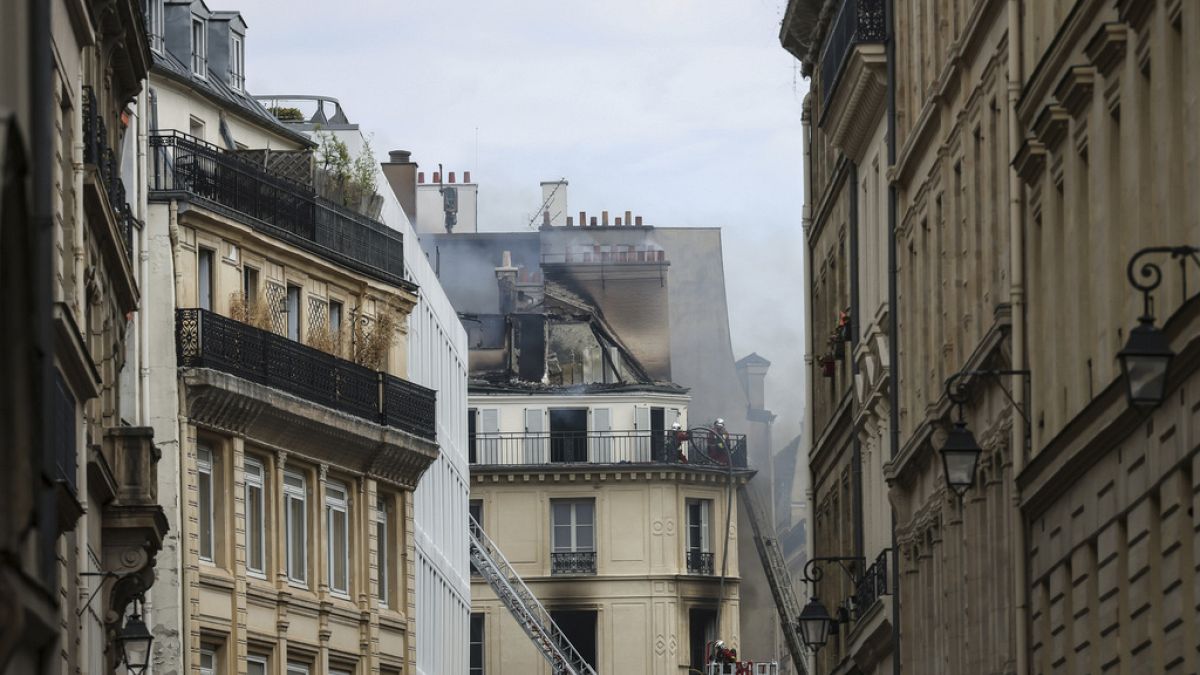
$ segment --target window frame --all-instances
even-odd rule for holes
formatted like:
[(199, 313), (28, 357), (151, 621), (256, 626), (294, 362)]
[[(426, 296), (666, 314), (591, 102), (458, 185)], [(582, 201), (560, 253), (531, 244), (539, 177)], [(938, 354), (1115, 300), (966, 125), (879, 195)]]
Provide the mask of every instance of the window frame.
[[(712, 513), (714, 506), (714, 501), (709, 498), (687, 498), (685, 502), (685, 508), (687, 535), (685, 539), (685, 548), (686, 552), (712, 553)], [(692, 533), (694, 526), (699, 530), (700, 538), (700, 548), (693, 548), (692, 541)], [(693, 523), (692, 510), (693, 506), (699, 507), (700, 523)]]
[[(197, 523), (199, 557), (201, 561), (212, 564), (216, 564), (216, 534), (215, 530), (216, 518), (215, 488), (216, 464), (215, 453), (209, 445), (198, 443), (196, 453), (198, 525)], [(207, 500), (205, 493), (205, 476), (207, 476)]]
[[(564, 498), (562, 499), (551, 499), (551, 553), (596, 553), (596, 504), (594, 498)], [(556, 520), (556, 512), (555, 506), (566, 505), (570, 506), (570, 521), (564, 525), (568, 527), (570, 534), (570, 548), (560, 547), (558, 531), (559, 525)], [(578, 514), (580, 505), (587, 505), (591, 511), (590, 521), (587, 525), (591, 530), (591, 543), (589, 548), (585, 549), (580, 548), (578, 541), (578, 531), (581, 526)]]
[[(302, 321), (303, 287), (297, 284), (287, 283), (285, 287), (286, 328), (287, 338), (297, 342), (302, 340)], [(293, 309), (293, 297), (295, 304)], [(293, 324), (295, 329), (293, 336)]]
[(201, 17), (192, 14), (191, 21), (191, 74), (202, 79), (207, 79), (207, 54), (208, 50), (207, 21)]
[(234, 90), (240, 92), (244, 92), (245, 88), (245, 69), (244, 65), (245, 49), (244, 36), (231, 32), (230, 55), (230, 87)]
[[(268, 499), (267, 495), (266, 464), (255, 457), (247, 456), (244, 461), (244, 485), (246, 556), (246, 569), (248, 575), (263, 579), (267, 578), (268, 557), (266, 532)], [(257, 524), (256, 536), (252, 531), (252, 519), (250, 505), (252, 500), (250, 491), (257, 487), (259, 506), (258, 513), (261, 520)], [(257, 542), (261, 559), (259, 568), (252, 567), (252, 541)], [(257, 468), (258, 476), (254, 475), (250, 470), (252, 466)]]
[(215, 249), (198, 245), (196, 270), (197, 276), (197, 306), (202, 309), (214, 312), (214, 303), (216, 295), (215, 282), (215, 267), (217, 258)]
[(391, 558), (390, 554), (391, 546), (390, 520), (388, 510), (388, 496), (376, 495), (375, 523), (377, 543), (377, 563), (378, 577), (376, 597), (381, 607), (390, 608), (391, 576)]
[[(198, 661), (198, 668), (200, 675), (218, 675), (220, 668), (218, 658), (219, 646), (208, 643), (202, 643)], [(207, 667), (204, 663), (206, 656), (209, 660), (209, 664)]]
[[(350, 514), (351, 496), (349, 484), (336, 480), (328, 480), (325, 486), (325, 515), (327, 559), (327, 576), (326, 581), (332, 594), (344, 598), (350, 598), (352, 579), (350, 563), (351, 537), (351, 525)], [(343, 520), (342, 527), (344, 539), (340, 557), (345, 576), (343, 588), (335, 585), (335, 565), (337, 552), (334, 539), (334, 518), (338, 513)], [(344, 495), (339, 498), (333, 495), (334, 490)]]
[[(468, 675), (486, 675), (486, 615), (481, 612), (471, 612), (470, 617), (468, 640)], [(475, 662), (476, 648), (478, 648), (478, 663)], [(476, 640), (476, 629), (478, 625), (478, 640)]]
[(269, 657), (258, 654), (250, 654), (246, 656), (247, 667), (248, 673), (250, 664), (261, 666), (263, 675), (268, 675), (270, 672), (270, 661)]
[(165, 9), (165, 0), (146, 0), (146, 28), (151, 50), (156, 53), (162, 54), (164, 46), (165, 23), (164, 19)]
[[(283, 483), (285, 542), (285, 571), (289, 584), (308, 588), (309, 569), (308, 560), (308, 478), (303, 472), (294, 470), (285, 470)], [(301, 544), (302, 558), (298, 562), (294, 557), (295, 548), (293, 540), (295, 525), (292, 521), (293, 501), (299, 501), (301, 507), (300, 512), (302, 516), (299, 531), (303, 538)], [(288, 484), (288, 478), (296, 478), (301, 482), (299, 487)], [(303, 568), (301, 577), (295, 574), (297, 561)]]
[(306, 663), (290, 661), (286, 663), (284, 670), (286, 675), (310, 675), (311, 671), (310, 665)]

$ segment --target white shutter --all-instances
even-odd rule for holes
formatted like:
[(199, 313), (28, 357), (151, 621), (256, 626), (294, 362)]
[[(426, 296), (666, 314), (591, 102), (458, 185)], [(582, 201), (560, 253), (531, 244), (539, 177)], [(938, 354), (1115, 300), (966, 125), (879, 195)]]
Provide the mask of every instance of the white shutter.
[(643, 405), (635, 405), (635, 423), (636, 435), (633, 461), (644, 462), (651, 461), (651, 424), (650, 407)]
[(479, 410), (479, 427), (477, 437), (477, 449), (479, 462), (485, 464), (512, 463), (516, 458), (504, 458), (500, 457), (501, 443), (499, 436), (499, 410), (494, 408)]
[(525, 430), (526, 434), (524, 446), (525, 454), (525, 464), (540, 464), (548, 462), (548, 440), (545, 433), (544, 419), (545, 411), (541, 408), (525, 408)]
[(599, 463), (611, 463), (618, 460), (613, 455), (613, 440), (611, 436), (612, 425), (610, 408), (591, 408), (592, 427), (591, 456), (591, 461)]

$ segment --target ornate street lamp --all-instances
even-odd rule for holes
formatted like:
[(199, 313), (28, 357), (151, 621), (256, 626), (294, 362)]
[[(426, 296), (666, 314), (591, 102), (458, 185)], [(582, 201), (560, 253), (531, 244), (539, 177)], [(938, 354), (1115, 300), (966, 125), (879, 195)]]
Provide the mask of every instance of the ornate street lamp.
[(153, 637), (137, 610), (137, 601), (135, 600), (134, 610), (126, 620), (121, 632), (116, 639), (117, 644), (121, 651), (121, 657), (130, 675), (144, 675), (150, 661), (150, 649)]
[(968, 489), (973, 486), (978, 462), (982, 449), (962, 418), (960, 409), (960, 419), (956, 422), (940, 452), (943, 463), (947, 485), (961, 498)]
[(1141, 248), (1130, 260), (1127, 269), (1127, 276), (1132, 286), (1143, 293), (1143, 312), (1123, 349), (1117, 354), (1126, 383), (1128, 401), (1135, 407), (1150, 409), (1159, 405), (1165, 400), (1168, 370), (1174, 354), (1165, 335), (1155, 325), (1152, 292), (1162, 283), (1162, 270), (1156, 262), (1145, 262), (1139, 267), (1138, 262), (1143, 256), (1155, 254), (1169, 254), (1172, 259), (1179, 261), (1184, 299), (1188, 297), (1186, 272), (1188, 259), (1200, 265), (1200, 248), (1185, 245)]
[(811, 652), (815, 653), (827, 643), (833, 620), (825, 607), (816, 597), (812, 597), (800, 613), (797, 622), (802, 641)]

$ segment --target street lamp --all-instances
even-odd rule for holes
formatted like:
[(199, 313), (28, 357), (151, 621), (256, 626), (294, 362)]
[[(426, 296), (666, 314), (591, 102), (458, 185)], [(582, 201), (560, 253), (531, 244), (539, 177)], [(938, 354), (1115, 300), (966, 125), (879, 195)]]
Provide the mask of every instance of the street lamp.
[(116, 641), (121, 651), (121, 656), (129, 673), (133, 675), (144, 675), (150, 661), (150, 648), (153, 638), (146, 625), (137, 611), (135, 599), (135, 609), (126, 620), (121, 632), (117, 637)]
[(956, 422), (940, 452), (942, 458), (947, 485), (961, 498), (974, 483), (976, 470), (982, 450), (961, 416), (960, 410), (960, 419)]
[(1200, 266), (1200, 248), (1183, 245), (1146, 247), (1135, 253), (1128, 263), (1127, 276), (1132, 286), (1143, 293), (1143, 311), (1124, 348), (1117, 354), (1126, 384), (1128, 401), (1135, 407), (1147, 409), (1160, 405), (1165, 398), (1168, 369), (1174, 354), (1165, 335), (1154, 324), (1153, 300), (1152, 293), (1162, 283), (1162, 269), (1156, 262), (1137, 263), (1142, 257), (1155, 254), (1167, 254), (1180, 265), (1183, 297), (1188, 298), (1186, 273), (1188, 259)]
[(812, 597), (800, 614), (797, 622), (803, 643), (811, 652), (815, 653), (827, 643), (828, 638), (833, 619), (824, 606), (816, 597)]

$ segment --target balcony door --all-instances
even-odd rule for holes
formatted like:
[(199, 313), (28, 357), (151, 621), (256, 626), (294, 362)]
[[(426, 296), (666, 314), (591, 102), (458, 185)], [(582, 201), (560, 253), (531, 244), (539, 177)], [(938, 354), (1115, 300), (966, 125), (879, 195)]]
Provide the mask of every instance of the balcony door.
[(543, 464), (548, 462), (549, 448), (548, 437), (545, 426), (545, 408), (525, 408), (525, 413), (524, 458), (524, 464)]
[(588, 434), (588, 408), (565, 408), (549, 410), (550, 432), (550, 462), (587, 462), (588, 458), (587, 438)]

